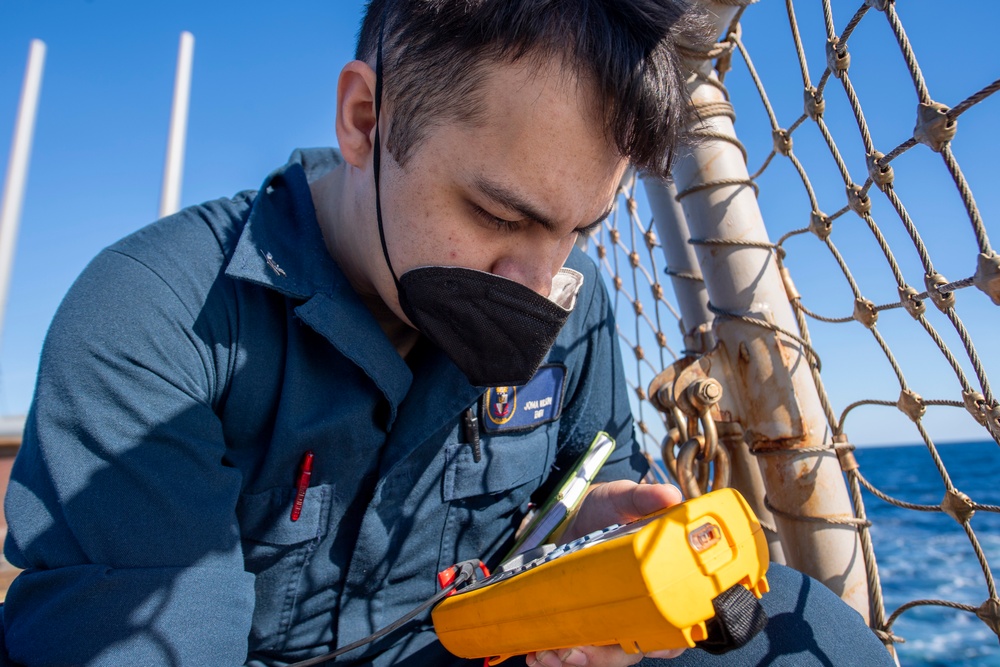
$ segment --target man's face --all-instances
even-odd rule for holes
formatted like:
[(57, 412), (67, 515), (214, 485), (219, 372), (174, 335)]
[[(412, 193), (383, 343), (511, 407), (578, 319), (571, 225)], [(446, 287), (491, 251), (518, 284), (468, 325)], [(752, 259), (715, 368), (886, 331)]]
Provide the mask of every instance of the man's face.
[[(430, 129), (401, 168), (383, 148), (381, 204), (388, 251), (397, 275), (422, 266), (458, 266), (489, 272), (520, 283), (547, 297), (553, 277), (562, 266), (582, 229), (592, 228), (607, 215), (626, 164), (607, 140), (590, 89), (554, 62), (541, 66), (533, 62), (492, 66), (479, 92), (486, 112), (475, 124), (454, 122)], [(370, 259), (369, 274), (384, 301), (402, 318), (394, 285), (378, 247)]]

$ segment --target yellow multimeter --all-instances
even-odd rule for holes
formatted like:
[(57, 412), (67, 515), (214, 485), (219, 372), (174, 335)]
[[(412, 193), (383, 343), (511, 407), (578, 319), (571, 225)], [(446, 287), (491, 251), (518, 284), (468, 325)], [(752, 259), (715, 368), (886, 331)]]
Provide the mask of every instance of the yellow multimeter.
[(712, 600), (740, 584), (757, 598), (767, 591), (768, 548), (761, 526), (745, 499), (733, 489), (720, 489), (623, 526), (612, 526), (559, 547), (529, 553), (502, 566), (494, 575), (460, 590), (438, 604), (431, 614), (438, 638), (451, 653), (464, 658), (492, 657), (491, 664), (528, 652), (586, 645), (620, 645), (628, 653), (690, 647), (709, 638), (708, 624), (717, 614)]

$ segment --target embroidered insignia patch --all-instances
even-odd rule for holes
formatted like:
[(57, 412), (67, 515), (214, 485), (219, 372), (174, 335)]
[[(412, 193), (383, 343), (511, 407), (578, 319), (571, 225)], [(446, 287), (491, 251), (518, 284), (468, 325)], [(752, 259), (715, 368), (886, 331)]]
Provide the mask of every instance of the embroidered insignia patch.
[(507, 432), (531, 429), (537, 426), (558, 419), (561, 413), (563, 387), (567, 370), (563, 364), (550, 364), (540, 367), (532, 379), (523, 386), (501, 386), (489, 388), (483, 396), (481, 407), (482, 416), (481, 423), (487, 433)]

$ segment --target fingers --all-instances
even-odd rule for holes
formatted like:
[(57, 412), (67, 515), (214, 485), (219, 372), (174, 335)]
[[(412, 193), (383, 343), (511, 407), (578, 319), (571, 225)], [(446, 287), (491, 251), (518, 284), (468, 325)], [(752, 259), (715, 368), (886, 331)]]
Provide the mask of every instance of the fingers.
[(586, 655), (580, 649), (563, 649), (558, 651), (541, 651), (537, 653), (528, 654), (526, 661), (527, 666), (547, 667), (582, 666), (590, 664)]
[(680, 503), (683, 497), (677, 488), (668, 484), (640, 484), (624, 480), (593, 485), (585, 498), (579, 512), (561, 540), (567, 542), (594, 531), (615, 524), (622, 524), (630, 522), (657, 511)]
[(588, 665), (592, 667), (626, 667), (638, 663), (643, 657), (643, 653), (627, 654), (618, 646), (587, 646), (555, 651), (544, 651), (528, 654), (526, 658), (526, 664), (530, 667), (563, 667)]
[(588, 510), (599, 512), (601, 516), (596, 522), (605, 525), (633, 521), (649, 514), (679, 503), (682, 499), (680, 491), (674, 486), (667, 484), (638, 484), (628, 481), (621, 480), (603, 484), (593, 490), (587, 497)]
[(683, 499), (680, 491), (674, 486), (667, 484), (639, 484), (634, 486), (626, 493), (624, 488), (620, 499), (621, 505), (617, 508), (624, 513), (631, 513), (629, 520), (634, 520), (663, 509), (680, 503)]

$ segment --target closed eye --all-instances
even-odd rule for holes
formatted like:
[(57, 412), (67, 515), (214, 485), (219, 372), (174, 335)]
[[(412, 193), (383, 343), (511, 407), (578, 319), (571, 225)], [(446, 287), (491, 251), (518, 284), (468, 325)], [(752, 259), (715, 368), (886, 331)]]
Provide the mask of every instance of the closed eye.
[(604, 222), (604, 218), (603, 218), (590, 224), (585, 227), (577, 229), (576, 231), (578, 235), (584, 237), (588, 237), (598, 230)]
[(514, 221), (501, 218), (490, 213), (479, 206), (472, 204), (473, 213), (485, 223), (501, 232), (510, 233), (518, 230), (521, 226), (520, 221), (514, 220)]

